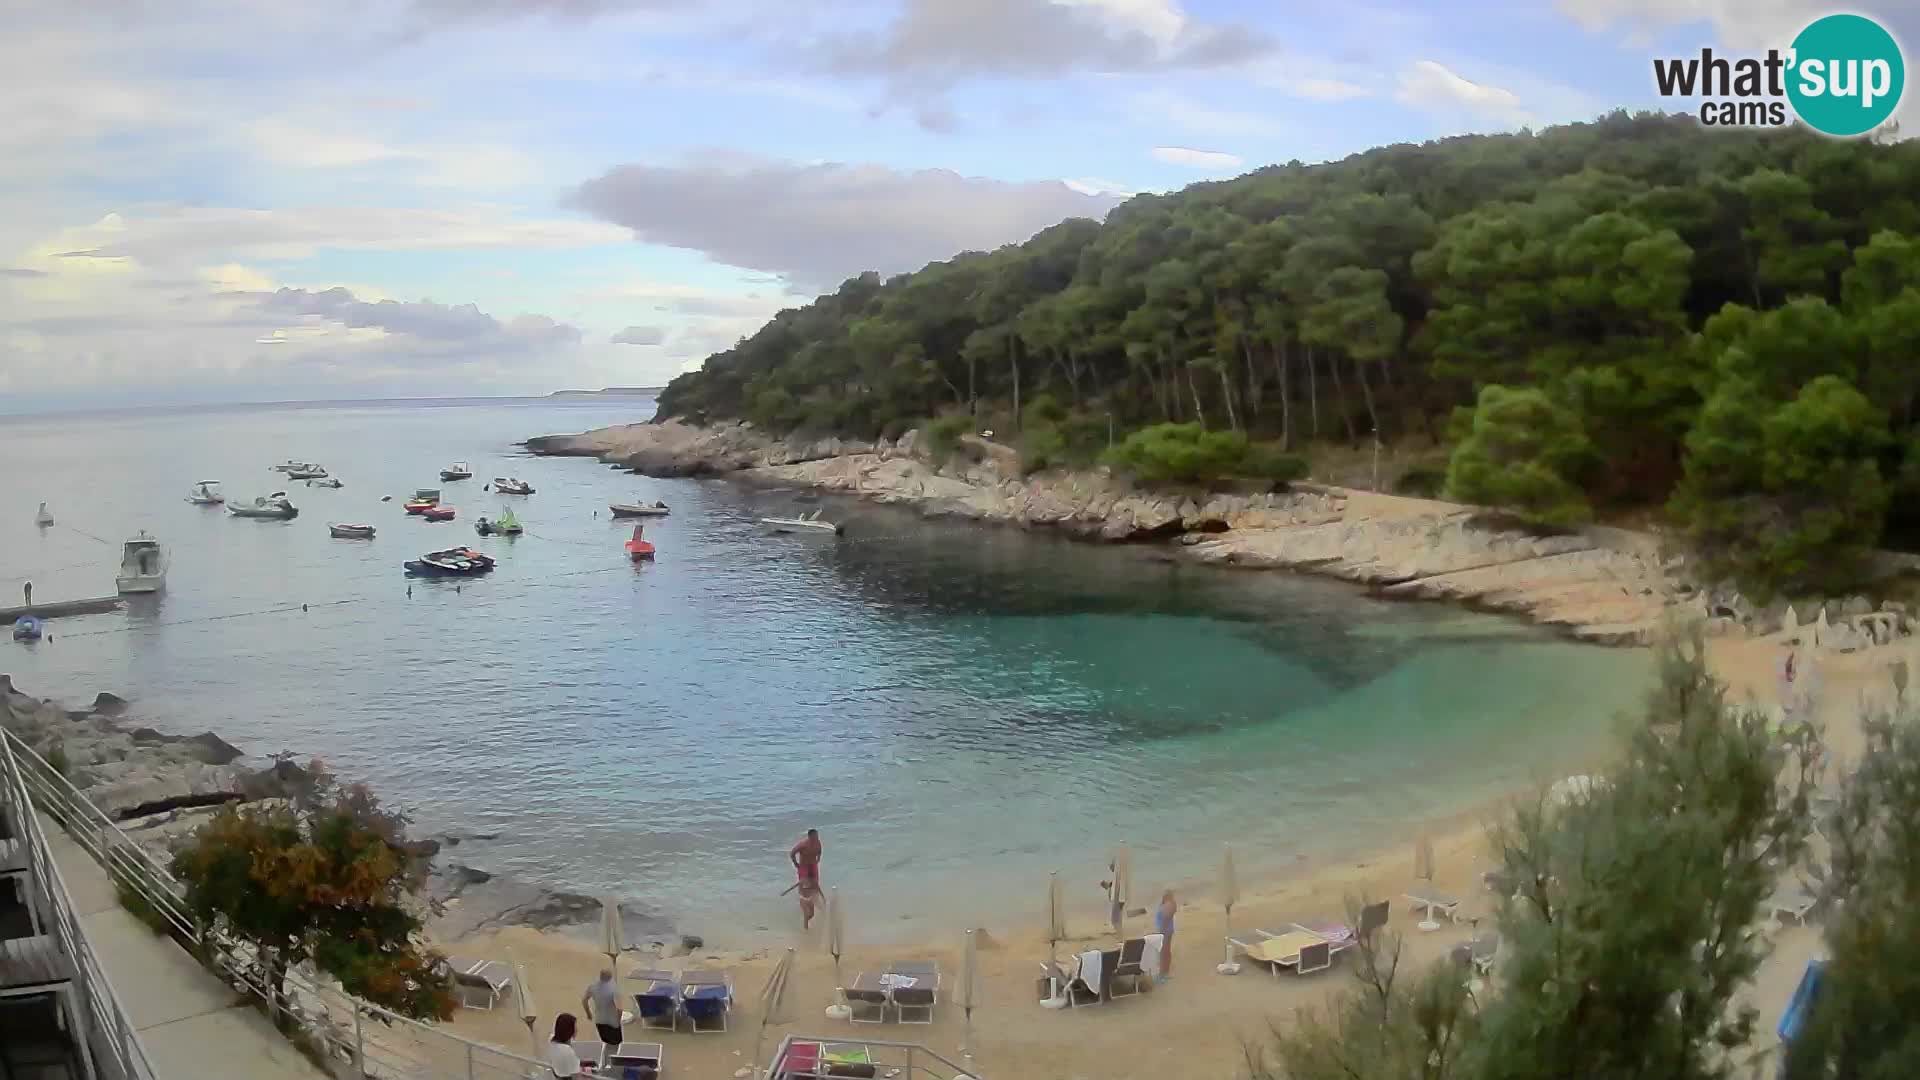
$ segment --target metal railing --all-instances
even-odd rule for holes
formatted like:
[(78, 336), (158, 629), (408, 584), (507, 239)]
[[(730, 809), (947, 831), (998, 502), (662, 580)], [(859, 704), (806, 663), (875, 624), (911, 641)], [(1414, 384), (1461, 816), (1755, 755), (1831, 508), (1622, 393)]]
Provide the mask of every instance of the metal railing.
[(0, 739), (0, 797), (28, 855), (27, 901), (44, 933), (53, 935), (75, 971), (69, 1001), (77, 1006), (73, 1011), (74, 1035), (88, 1075), (114, 1080), (156, 1080), (145, 1049), (122, 1002), (100, 964), (72, 908), (71, 895), (51, 855), (9, 738)]
[(0, 742), (6, 745), (9, 773), (28, 805), (22, 816), (32, 821), (34, 807), (55, 821), (103, 868), (121, 892), (122, 902), (150, 907), (148, 921), (172, 936), (214, 974), (257, 1001), (282, 1030), (297, 1030), (337, 1076), (373, 1080), (521, 1080), (548, 1066), (534, 1059), (461, 1037), (368, 1003), (304, 971), (287, 972), (281, 993), (274, 991), (265, 965), (250, 945), (200, 923), (186, 907), (184, 888), (154, 855), (122, 830), (51, 765), (11, 733), (0, 729)]
[[(873, 1066), (873, 1075), (891, 1077), (895, 1080), (981, 1080), (981, 1075), (971, 1066), (961, 1066), (920, 1044), (842, 1036), (821, 1036), (793, 1034), (784, 1037), (773, 1055), (766, 1080), (812, 1080), (831, 1076), (828, 1057), (836, 1051), (855, 1050), (864, 1051), (865, 1063)], [(803, 1052), (808, 1045), (818, 1048), (814, 1053)]]

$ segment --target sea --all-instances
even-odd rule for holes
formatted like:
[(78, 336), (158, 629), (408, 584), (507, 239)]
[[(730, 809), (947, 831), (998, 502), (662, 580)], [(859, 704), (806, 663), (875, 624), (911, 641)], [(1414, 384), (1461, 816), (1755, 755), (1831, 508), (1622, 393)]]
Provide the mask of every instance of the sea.
[[(789, 933), (796, 921), (786, 849), (809, 827), (824, 836), (824, 882), (842, 891), (865, 936), (904, 939), (962, 925), (1038, 924), (1050, 872), (1094, 912), (1109, 851), (1128, 844), (1138, 896), (1175, 884), (1204, 893), (1226, 843), (1245, 878), (1280, 877), (1306, 863), (1375, 851), (1522, 787), (1578, 770), (1606, 747), (1651, 676), (1644, 653), (1576, 644), (1513, 619), (1379, 598), (1316, 576), (1176, 565), (1154, 546), (1106, 546), (716, 479), (644, 479), (586, 459), (530, 457), (522, 439), (648, 419), (652, 402), (622, 398), (307, 403), (0, 418), (0, 595), (15, 603), (27, 579), (39, 601), (112, 594), (122, 540), (143, 529), (166, 545), (167, 591), (115, 613), (54, 620), (41, 643), (0, 642), (0, 665), (25, 691), (81, 704), (103, 689), (128, 697), (138, 722), (185, 735), (212, 729), (253, 756), (315, 757), (410, 813), (416, 832), (478, 834), (442, 857), (575, 892), (617, 895), (652, 920), (715, 941)], [(293, 521), (242, 520), (184, 498), (199, 480), (219, 480), (231, 499), (286, 490), (301, 512)], [(491, 552), (499, 568), (477, 581), (410, 579), (402, 562), (459, 543)], [(672, 515), (645, 524), (658, 558), (635, 566), (622, 550), (633, 523), (610, 518), (609, 502), (664, 500)], [(845, 525), (844, 536), (769, 534), (757, 518), (815, 510)], [(416, 488), (438, 487), (457, 520), (431, 524), (400, 509)], [(346, 486), (316, 489), (268, 470), (286, 459), (320, 462)], [(473, 521), (511, 507), (527, 528), (517, 539), (477, 537)], [(528, 480), (533, 496), (502, 496), (482, 489), (496, 475)], [(374, 524), (372, 541), (330, 539), (331, 522)], [(469, 461), (474, 479), (441, 483), (438, 469)], [(33, 524), (43, 500), (56, 524)]]

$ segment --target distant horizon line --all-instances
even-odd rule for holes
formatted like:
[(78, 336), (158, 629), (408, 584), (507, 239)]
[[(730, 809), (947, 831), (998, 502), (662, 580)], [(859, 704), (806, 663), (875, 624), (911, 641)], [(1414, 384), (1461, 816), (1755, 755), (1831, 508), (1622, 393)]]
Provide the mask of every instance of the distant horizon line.
[(245, 401), (214, 401), (108, 406), (90, 406), (22, 411), (0, 411), (0, 421), (166, 411), (184, 412), (307, 406), (422, 404), (429, 403), (457, 404), (512, 401), (544, 402), (607, 398), (611, 399), (652, 397), (664, 388), (644, 387), (606, 388), (613, 391), (564, 390), (541, 394), (432, 396), (345, 398), (279, 399)]

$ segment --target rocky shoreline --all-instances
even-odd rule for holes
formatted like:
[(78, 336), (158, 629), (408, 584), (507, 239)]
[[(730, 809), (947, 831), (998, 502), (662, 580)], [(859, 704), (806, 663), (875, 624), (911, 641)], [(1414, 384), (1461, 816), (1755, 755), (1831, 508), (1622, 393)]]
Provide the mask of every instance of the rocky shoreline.
[[(70, 709), (53, 700), (33, 697), (15, 686), (10, 675), (0, 674), (0, 724), (61, 774), (92, 803), (164, 863), (175, 844), (227, 804), (287, 798), (304, 782), (308, 770), (283, 756), (261, 766), (247, 765), (245, 753), (211, 731), (191, 736), (170, 735), (125, 721), (130, 705), (114, 694), (102, 693), (86, 708)], [(423, 893), (429, 934), (441, 945), (456, 942), (468, 935), (513, 926), (589, 932), (599, 926), (601, 900), (497, 874), (447, 857), (458, 847), (464, 861), (498, 835), (452, 831), (413, 840), (411, 847), (429, 866)], [(632, 901), (620, 902), (628, 941), (664, 944), (679, 938), (665, 919)]]
[(535, 454), (589, 456), (653, 477), (724, 475), (747, 483), (806, 487), (914, 509), (925, 517), (945, 516), (1057, 530), (1078, 538), (1104, 542), (1168, 541), (1175, 557), (1210, 565), (1299, 571), (1340, 578), (1397, 598), (1439, 600), (1522, 616), (1591, 642), (1636, 645), (1650, 639), (1669, 610), (1690, 604), (1711, 616), (1713, 604), (1678, 576), (1679, 562), (1662, 556), (1656, 538), (1607, 528), (1545, 537), (1492, 523), (1476, 508), (1305, 483), (1286, 491), (1140, 491), (1108, 470), (1049, 470), (1023, 477), (1012, 449), (969, 435), (946, 461), (934, 461), (913, 431), (896, 441), (773, 439), (742, 422), (702, 428), (669, 420), (531, 439), (524, 445)]

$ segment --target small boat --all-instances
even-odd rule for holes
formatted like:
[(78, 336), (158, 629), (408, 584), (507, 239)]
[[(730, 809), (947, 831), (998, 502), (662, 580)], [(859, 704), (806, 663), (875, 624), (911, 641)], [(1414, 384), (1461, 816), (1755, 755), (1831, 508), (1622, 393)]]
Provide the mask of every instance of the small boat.
[(116, 579), (118, 592), (122, 594), (136, 593), (155, 593), (163, 590), (165, 583), (166, 559), (158, 542), (143, 530), (134, 537), (124, 542), (121, 570)]
[(408, 514), (423, 514), (426, 510), (438, 505), (440, 498), (440, 491), (436, 489), (417, 489), (413, 498), (402, 505)]
[(43, 529), (54, 524), (54, 519), (47, 507), (46, 502), (40, 502), (35, 518), (35, 524)]
[(524, 532), (524, 528), (510, 510), (503, 511), (498, 519), (492, 520), (482, 516), (476, 523), (476, 531), (483, 536), (495, 535), (508, 536), (518, 536)]
[(360, 524), (329, 524), (330, 535), (334, 538), (353, 539), (373, 539), (375, 535), (375, 529), (372, 525)]
[(534, 493), (535, 489), (523, 480), (509, 477), (505, 478), (497, 477), (492, 480), (492, 487), (494, 491), (501, 494), (530, 495)]
[(301, 480), (309, 480), (327, 477), (327, 470), (319, 464), (299, 462), (290, 460), (282, 464), (270, 467), (270, 471), (275, 471), (285, 474), (288, 479)]
[(33, 641), (38, 640), (42, 637), (44, 624), (40, 618), (32, 615), (22, 615), (14, 623), (12, 629), (12, 638), (17, 641)]
[(435, 504), (424, 509), (419, 512), (426, 520), (436, 522), (453, 520), (457, 514), (454, 508)]
[(758, 519), (761, 524), (769, 526), (773, 531), (783, 533), (799, 531), (820, 531), (831, 532), (837, 535), (844, 533), (844, 526), (832, 522), (820, 520), (819, 516), (821, 511), (816, 510), (809, 514), (791, 518), (769, 517)]
[(220, 481), (200, 481), (192, 488), (186, 499), (189, 503), (200, 505), (219, 505), (225, 503), (225, 496), (218, 490)]
[(268, 496), (257, 497), (250, 502), (228, 502), (227, 508), (231, 514), (237, 517), (286, 520), (298, 516), (298, 510), (288, 499), (285, 492), (276, 492)]
[(439, 474), (441, 481), (452, 481), (469, 479), (474, 475), (466, 462), (456, 462), (451, 467), (441, 469)]
[(630, 559), (636, 562), (653, 558), (655, 554), (655, 546), (643, 539), (643, 530), (644, 526), (636, 524), (631, 538), (623, 546)]
[(343, 482), (336, 478), (325, 477), (317, 479), (308, 479), (307, 483), (309, 487), (317, 487), (337, 489), (344, 486)]
[(430, 553), (404, 563), (403, 567), (409, 576), (474, 576), (494, 570), (495, 562), (491, 557), (468, 548), (461, 547)]
[(610, 504), (610, 509), (613, 517), (618, 518), (624, 517), (665, 516), (671, 512), (665, 503), (657, 501), (653, 504), (626, 504), (618, 503)]

